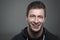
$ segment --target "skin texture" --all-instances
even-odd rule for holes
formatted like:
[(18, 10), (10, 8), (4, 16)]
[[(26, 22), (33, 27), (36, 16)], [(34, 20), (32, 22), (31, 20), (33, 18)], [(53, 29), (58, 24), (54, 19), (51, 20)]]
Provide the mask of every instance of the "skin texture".
[[(29, 35), (36, 37), (35, 36), (37, 37), (41, 35), (43, 31), (43, 27), (42, 26), (45, 21), (44, 9), (30, 9), (29, 12), (28, 17), (26, 17), (29, 27), (28, 25), (28, 31)], [(36, 36), (36, 34), (37, 34), (37, 35)]]

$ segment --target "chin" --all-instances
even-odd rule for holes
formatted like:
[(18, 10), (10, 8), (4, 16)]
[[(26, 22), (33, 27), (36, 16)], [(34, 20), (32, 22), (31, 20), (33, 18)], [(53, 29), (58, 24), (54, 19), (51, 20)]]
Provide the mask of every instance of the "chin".
[(31, 27), (29, 27), (32, 32), (39, 32), (41, 30), (42, 26), (41, 25), (37, 27), (39, 28), (37, 28), (30, 24), (29, 26)]
[(37, 32), (41, 31), (42, 26), (41, 25), (37, 28), (31, 27), (33, 28), (31, 28), (33, 32)]
[(40, 29), (31, 29), (35, 32), (41, 31), (40, 30)]

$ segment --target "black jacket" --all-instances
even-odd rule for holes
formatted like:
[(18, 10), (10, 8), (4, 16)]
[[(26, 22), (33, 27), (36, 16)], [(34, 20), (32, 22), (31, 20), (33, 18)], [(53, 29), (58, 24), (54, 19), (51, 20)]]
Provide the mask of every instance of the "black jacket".
[[(22, 32), (17, 35), (16, 36), (11, 39), (13, 40), (27, 40), (27, 32), (26, 28), (27, 30), (27, 26), (23, 31), (22, 29)], [(54, 35), (49, 32), (45, 29), (45, 40), (58, 40), (58, 38)]]

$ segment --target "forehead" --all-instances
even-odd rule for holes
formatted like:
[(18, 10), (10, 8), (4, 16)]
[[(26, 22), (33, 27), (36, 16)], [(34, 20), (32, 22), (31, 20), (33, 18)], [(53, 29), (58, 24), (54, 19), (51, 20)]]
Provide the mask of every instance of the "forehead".
[(32, 14), (37, 15), (44, 15), (44, 9), (30, 9), (29, 14), (30, 15), (34, 15)]

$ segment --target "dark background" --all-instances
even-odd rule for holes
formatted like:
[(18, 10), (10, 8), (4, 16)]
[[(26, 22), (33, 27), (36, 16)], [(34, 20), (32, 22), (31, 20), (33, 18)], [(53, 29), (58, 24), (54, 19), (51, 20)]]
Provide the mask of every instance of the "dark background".
[[(26, 16), (26, 9), (29, 3), (33, 1), (36, 1), (34, 0), (0, 0), (0, 18), (1, 16), (0, 21), (0, 40), (11, 40), (12, 37), (17, 34), (20, 33), (20, 32), (23, 28), (27, 26), (27, 22), (25, 18), (26, 18), (25, 14)], [(48, 30), (55, 35), (60, 38), (60, 0), (39, 0), (41, 1), (46, 5), (47, 9), (47, 14), (46, 12), (47, 16), (46, 21), (44, 25), (47, 29)]]

